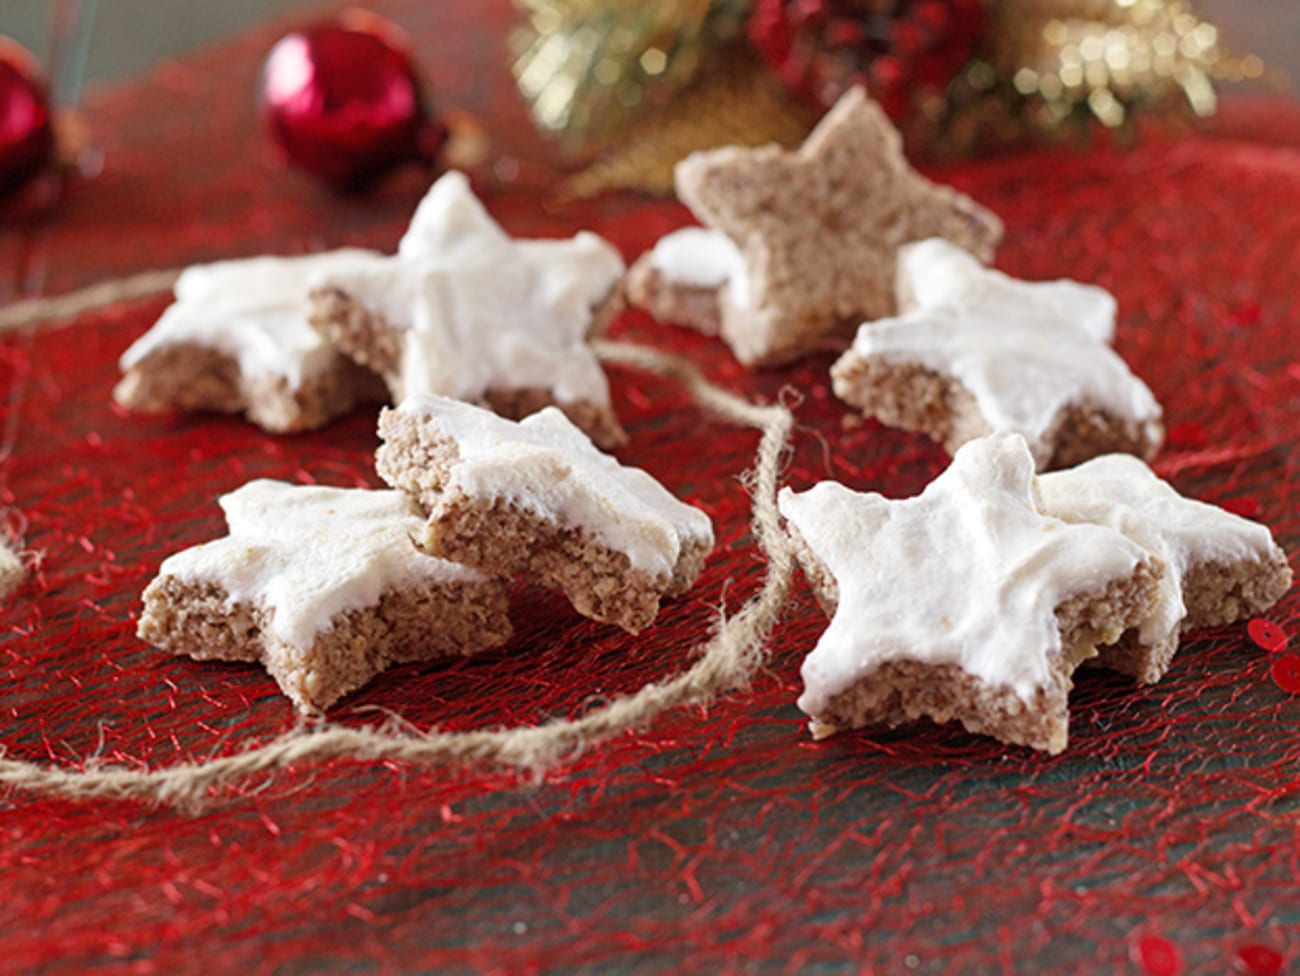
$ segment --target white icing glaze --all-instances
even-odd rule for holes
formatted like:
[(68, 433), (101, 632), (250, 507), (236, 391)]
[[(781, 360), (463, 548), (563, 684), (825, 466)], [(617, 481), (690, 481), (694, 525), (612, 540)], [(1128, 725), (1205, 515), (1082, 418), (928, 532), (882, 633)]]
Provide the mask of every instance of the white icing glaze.
[(1076, 324), (1099, 342), (1110, 343), (1114, 337), (1117, 303), (1113, 296), (1101, 287), (1068, 280), (1037, 282), (1021, 281), (984, 265), (964, 249), (941, 238), (932, 238), (906, 245), (899, 251), (897, 269), (897, 294), (900, 311), (906, 312), (916, 308), (932, 308), (969, 300), (978, 295), (983, 301), (1022, 306), (1027, 313), (1046, 318), (1065, 318)]
[(403, 360), (395, 398), (427, 394), (477, 400), (491, 389), (550, 389), (559, 402), (589, 401), (602, 406), (610, 404), (607, 379), (586, 339), (595, 308), (609, 293), (625, 269), (619, 254), (599, 236), (583, 232), (568, 240), (516, 241), (504, 233), (474, 195), (464, 174), (453, 171), (440, 178), (421, 202), (395, 256), (365, 267), (332, 269), (317, 276), (314, 285), (339, 288), (404, 332)]
[(289, 647), (307, 649), (338, 613), (374, 605), (391, 588), (486, 579), (472, 569), (420, 553), (410, 541), (423, 529), (424, 520), (416, 504), (401, 492), (291, 485), (261, 478), (219, 498), (230, 530), (228, 536), (174, 554), (162, 563), (159, 574), (189, 581), (212, 581), (227, 590), (230, 603), (244, 603), (268, 609), (266, 629)]
[(655, 245), (651, 254), (651, 266), (671, 282), (692, 288), (727, 288), (729, 301), (738, 308), (748, 307), (750, 300), (750, 286), (748, 270), (743, 254), (731, 238), (721, 231), (699, 227), (687, 227), (664, 236)]
[(677, 499), (646, 471), (622, 465), (599, 449), (555, 407), (548, 407), (516, 423), (469, 404), (442, 397), (414, 397), (403, 402), (397, 410), (434, 425), (458, 444), (459, 459), (452, 465), (448, 487), (460, 488), (474, 498), (505, 498), (547, 518), (588, 530), (605, 545), (627, 555), (632, 567), (656, 577), (672, 574), (684, 542), (697, 542), (713, 546), (712, 522), (704, 512)]
[(235, 358), (244, 377), (283, 376), (294, 387), (329, 365), (335, 355), (334, 348), (308, 325), (305, 308), (311, 278), (335, 269), (372, 266), (382, 258), (377, 253), (356, 249), (341, 250), (299, 257), (258, 257), (189, 267), (180, 276), (173, 290), (176, 298), (150, 330), (127, 349), (119, 361), (123, 371), (128, 370), (162, 347), (186, 343), (213, 349)]
[(1026, 702), (1048, 681), (1050, 660), (1062, 650), (1054, 609), (1067, 598), (1131, 575), (1145, 554), (1141, 548), (1114, 530), (1094, 525), (1069, 525), (1038, 513), (1033, 494), (1034, 464), (1022, 437), (1004, 432), (969, 442), (958, 451), (949, 468), (915, 498), (900, 500), (854, 492), (830, 480), (798, 494), (785, 487), (779, 495), (779, 509), (838, 582), (838, 611), (801, 668), (805, 689), (797, 704), (810, 717), (824, 713), (830, 699), (892, 660), (956, 665), (993, 686), (1010, 688)]
[(1068, 523), (1105, 525), (1118, 530), (1159, 559), (1166, 567), (1159, 584), (1158, 600), (1150, 616), (1141, 625), (1139, 635), (1142, 644), (1155, 645), (1176, 637), (1186, 613), (1182, 589), (1183, 576), (1192, 565), (1208, 562), (1231, 564), (1268, 560), (1275, 546), (1268, 528), (1208, 504), (1183, 497), (1134, 456), (1116, 454), (1100, 457), (1068, 470), (1046, 474), (1038, 479), (1043, 511)]
[(896, 317), (862, 324), (853, 343), (854, 354), (902, 363), (916, 363), (958, 380), (973, 396), (991, 429), (1021, 432), (1041, 465), (1051, 452), (1045, 438), (1062, 409), (1073, 403), (1105, 408), (1153, 441), (1158, 441), (1161, 410), (1150, 390), (1102, 340), (1113, 326), (1113, 304), (1095, 294), (1101, 290), (1069, 282), (1029, 284), (984, 268), (958, 248), (938, 239), (907, 247), (901, 262), (912, 309)]

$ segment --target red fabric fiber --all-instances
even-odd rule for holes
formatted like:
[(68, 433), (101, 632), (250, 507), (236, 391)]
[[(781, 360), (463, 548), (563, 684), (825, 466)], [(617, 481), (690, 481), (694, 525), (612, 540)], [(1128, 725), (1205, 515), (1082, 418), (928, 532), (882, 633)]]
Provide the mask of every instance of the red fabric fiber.
[[(826, 622), (801, 582), (773, 643), (771, 665), (749, 689), (603, 746), (536, 783), (511, 774), (336, 762), (245, 785), (197, 818), (123, 803), (85, 805), (0, 795), (0, 970), (19, 972), (489, 972), (1142, 972), (1156, 956), (1198, 973), (1300, 960), (1300, 700), (1273, 681), (1273, 658), (1300, 649), (1295, 593), (1264, 617), (1288, 638), (1270, 654), (1239, 624), (1193, 635), (1158, 686), (1083, 670), (1072, 697), (1070, 749), (1055, 759), (928, 724), (809, 740), (796, 707), (799, 664)], [(169, 659), (133, 637), (140, 592), (168, 553), (223, 532), (215, 497), (256, 476), (373, 486), (374, 412), (365, 409), (313, 435), (275, 438), (231, 417), (138, 418), (109, 406), (118, 355), (165, 307), (161, 298), (103, 310), (57, 327), (0, 337), (5, 443), (0, 498), (41, 570), (0, 608), (0, 739), (11, 758), (77, 767), (91, 760), (154, 765), (232, 752), (292, 727), (292, 709), (260, 667)], [(1164, 403), (1171, 434), (1154, 467), (1184, 493), (1253, 514), (1293, 553), (1300, 550), (1300, 286), (1300, 133), (1235, 131), (1233, 141), (1198, 136), (1121, 151), (1063, 151), (974, 162), (938, 174), (1003, 215), (1009, 229), (997, 265), (1024, 278), (1067, 276), (1111, 288), (1121, 303), (1117, 349)], [(336, 198), (280, 165), (258, 131), (252, 97), (260, 58), (287, 25), (280, 23), (94, 97), (86, 111), (106, 160), (100, 176), (76, 180), (58, 205), (0, 211), (0, 301), (196, 260), (362, 243), (391, 248), (429, 176), (407, 170), (363, 198)], [(698, 586), (638, 639), (578, 618), (561, 598), (519, 587), (515, 639), (500, 653), (388, 672), (331, 712), (335, 722), (374, 723), (389, 709), (418, 726), (465, 729), (567, 716), (685, 666), (724, 603), (734, 611), (762, 577), (738, 475), (749, 465), (758, 435), (703, 416), (674, 384), (620, 368), (610, 370), (616, 405), (632, 438), (620, 459), (643, 466), (713, 516), (720, 544)], [(687, 217), (677, 205), (626, 194), (581, 204), (558, 199), (554, 150), (537, 143), (504, 69), (508, 4), (375, 3), (409, 30), (440, 105), (478, 113), (494, 136), (494, 158), (475, 179), (488, 207), (516, 235), (558, 236), (586, 226), (613, 239), (629, 259)], [(799, 489), (827, 476), (897, 497), (916, 493), (947, 461), (927, 439), (859, 421), (828, 392), (829, 352), (782, 370), (747, 374), (718, 343), (629, 313), (613, 334), (694, 356), (714, 379), (758, 401), (788, 396), (800, 424), (785, 480)]]

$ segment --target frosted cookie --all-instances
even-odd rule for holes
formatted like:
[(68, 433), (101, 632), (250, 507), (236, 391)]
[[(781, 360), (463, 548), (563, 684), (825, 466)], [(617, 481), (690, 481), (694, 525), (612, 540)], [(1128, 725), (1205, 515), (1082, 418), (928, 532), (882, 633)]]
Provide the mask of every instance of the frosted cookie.
[(900, 137), (881, 109), (856, 87), (844, 94), (796, 152), (768, 146), (757, 149), (730, 147), (692, 154), (675, 167), (676, 193), (707, 229), (690, 228), (667, 236), (634, 265), (623, 286), (627, 299), (661, 319), (720, 333), (741, 362), (748, 364), (776, 363), (809, 351), (830, 333), (845, 332), (864, 319), (881, 318), (895, 312), (894, 281), (896, 252), (906, 242), (934, 236), (948, 237), (988, 261), (1002, 234), (1002, 224), (994, 214), (952, 189), (932, 183), (911, 169), (903, 155)]
[(976, 259), (947, 241), (932, 239), (907, 246), (900, 255), (898, 293), (905, 310), (898, 316), (862, 324), (849, 350), (832, 367), (833, 388), (839, 397), (887, 425), (925, 432), (953, 452), (963, 443), (997, 430), (1023, 434), (1040, 469), (1069, 466), (1103, 453), (1124, 452), (1150, 458), (1163, 440), (1162, 410), (1149, 389), (1108, 345), (1114, 330), (1115, 300), (1100, 288), (1064, 281), (1029, 284), (980, 265)]
[(962, 446), (947, 469), (916, 498), (894, 501), (825, 481), (802, 493), (782, 489), (778, 504), (795, 540), (800, 561), (831, 622), (801, 667), (805, 689), (798, 701), (817, 737), (874, 723), (897, 724), (924, 716), (939, 722), (958, 720), (970, 731), (1057, 754), (1067, 745), (1067, 698), (1075, 666), (1151, 614), (1158, 567), (1143, 548), (1110, 527), (1067, 524), (1039, 513), (1034, 499), (1034, 462), (1021, 436), (1003, 432)]
[(260, 661), (302, 713), (321, 711), (392, 664), (479, 652), (504, 643), (511, 634), (505, 584), (466, 567), (422, 554), (410, 541), (423, 528), (423, 519), (410, 499), (398, 492), (299, 486), (264, 479), (253, 481), (219, 499), (230, 530), (227, 536), (180, 552), (163, 561), (158, 577), (147, 587), (137, 635), (167, 651), (203, 660)]
[(0, 599), (5, 598), (22, 583), (25, 576), (25, 572), (22, 562), (6, 537), (0, 532)]
[(629, 269), (623, 283), (624, 293), (629, 304), (643, 308), (660, 321), (690, 326), (707, 335), (720, 333), (724, 305), (737, 315), (750, 304), (750, 283), (744, 255), (725, 233), (700, 227), (687, 227), (664, 236)]
[(623, 465), (601, 451), (557, 409), (547, 408), (517, 423), (465, 403), (441, 397), (415, 397), (380, 415), (377, 471), (387, 483), (413, 496), (428, 513), (427, 527), (413, 536), (426, 551), (502, 576), (521, 575), (564, 593), (581, 614), (637, 633), (654, 621), (662, 598), (685, 593), (698, 576), (714, 543), (710, 520), (703, 512), (678, 500), (647, 472)]
[(351, 356), (384, 375), (395, 404), (409, 396), (440, 395), (485, 404), (508, 418), (524, 417), (550, 403), (558, 406), (602, 447), (616, 446), (625, 439), (611, 405), (607, 378), (586, 339), (610, 306), (625, 266), (616, 251), (600, 237), (585, 231), (568, 240), (513, 240), (500, 228), (476, 199), (463, 173), (451, 172), (438, 179), (419, 206), (395, 256), (362, 268), (333, 269), (317, 277), (310, 318), (316, 329)]
[(260, 257), (191, 267), (182, 273), (174, 288), (175, 300), (152, 328), (126, 350), (119, 363), (124, 375), (114, 390), (114, 400), (132, 411), (153, 412), (171, 408), (246, 414), (249, 420), (274, 433), (317, 428), (362, 402), (384, 400), (385, 388), (377, 376), (339, 353), (307, 323), (308, 282), (314, 275), (333, 269), (366, 267), (381, 259), (378, 254), (353, 248), (302, 257)]
[(1099, 663), (1148, 683), (1158, 681), (1167, 670), (1182, 633), (1194, 628), (1229, 623), (1271, 607), (1290, 587), (1292, 575), (1283, 552), (1274, 542), (1268, 528), (1208, 504), (1184, 498), (1139, 460), (1125, 454), (1097, 458), (1070, 470), (1043, 475), (1038, 482), (1044, 512), (1069, 523), (1106, 525), (1120, 531), (1147, 550), (1164, 567), (1152, 612), (1115, 644), (1101, 648)]

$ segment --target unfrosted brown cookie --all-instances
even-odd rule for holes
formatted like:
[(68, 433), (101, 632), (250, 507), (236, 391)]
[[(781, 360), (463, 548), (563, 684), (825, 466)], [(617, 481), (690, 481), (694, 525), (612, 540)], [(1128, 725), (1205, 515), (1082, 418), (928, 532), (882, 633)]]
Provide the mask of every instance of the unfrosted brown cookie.
[(1293, 577), (1285, 556), (1266, 527), (1211, 505), (1181, 496), (1137, 458), (1125, 455), (1102, 456), (1072, 469), (1043, 475), (1038, 482), (1044, 512), (1069, 523), (1106, 525), (1115, 528), (1142, 546), (1163, 566), (1157, 598), (1150, 614), (1113, 644), (1102, 647), (1098, 663), (1148, 683), (1158, 681), (1168, 668), (1183, 633), (1195, 628), (1229, 623), (1271, 607), (1289, 588)]
[(635, 264), (624, 286), (629, 299), (662, 319), (720, 332), (742, 363), (773, 363), (799, 356), (833, 333), (844, 333), (862, 321), (894, 313), (895, 252), (906, 242), (933, 236), (947, 237), (988, 261), (1003, 228), (995, 215), (953, 189), (932, 183), (911, 169), (903, 155), (900, 137), (880, 108), (856, 87), (844, 94), (797, 152), (770, 146), (755, 149), (731, 147), (693, 154), (676, 167), (676, 193), (713, 235), (691, 239), (667, 238)]
[(138, 636), (167, 651), (203, 660), (260, 661), (302, 713), (320, 712), (392, 664), (456, 655), (467, 655), (502, 644), (511, 635), (505, 584), (468, 568), (420, 553), (410, 539), (424, 524), (413, 503), (399, 492), (337, 489), (258, 480), (220, 498), (230, 531), (228, 536), (184, 550), (163, 561), (158, 577), (146, 589)]
[(952, 452), (968, 441), (995, 431), (1014, 431), (1025, 437), (1040, 469), (1067, 466), (1104, 453), (1125, 452), (1151, 458), (1163, 440), (1162, 410), (1149, 389), (1109, 346), (1114, 330), (1115, 300), (1101, 288), (1065, 281), (1023, 283), (982, 265), (950, 242), (932, 238), (903, 247), (899, 260), (899, 295), (905, 311), (895, 317), (862, 323), (850, 349), (831, 367), (833, 386), (837, 396), (887, 425), (928, 433)]
[(395, 404), (412, 395), (442, 395), (486, 405), (512, 418), (525, 416), (544, 405), (556, 405), (603, 447), (619, 446), (626, 438), (612, 408), (606, 375), (587, 340), (620, 300), (616, 286), (625, 268), (616, 250), (596, 235), (584, 232), (565, 240), (516, 240), (507, 235), (476, 199), (464, 175), (452, 171), (438, 180), (419, 207), (396, 255), (366, 266), (334, 269), (316, 278), (309, 320), (317, 331), (353, 359), (383, 375)]
[(703, 512), (679, 501), (643, 470), (626, 467), (601, 452), (559, 411), (550, 407), (516, 424), (472, 405), (441, 397), (414, 397), (381, 414), (377, 470), (386, 482), (414, 497), (428, 514), (427, 527), (414, 538), (429, 552), (501, 576), (520, 575), (563, 592), (581, 614), (637, 633), (655, 620), (661, 599), (683, 593), (695, 582), (713, 545), (712, 524)]
[(377, 375), (342, 355), (311, 329), (307, 321), (308, 280), (315, 274), (330, 268), (364, 266), (378, 257), (368, 251), (342, 250), (297, 258), (260, 257), (191, 267), (177, 280), (174, 305), (120, 358), (124, 376), (114, 389), (114, 400), (132, 411), (157, 412), (170, 409), (244, 414), (263, 429), (279, 433), (315, 429), (363, 402), (383, 402), (387, 390)]
[(1069, 525), (1040, 513), (1035, 498), (1033, 462), (1023, 438), (1007, 432), (971, 442), (958, 451), (950, 467), (915, 498), (894, 501), (826, 481), (800, 494), (783, 488), (778, 503), (795, 539), (799, 562), (832, 621), (801, 668), (805, 689), (798, 702), (817, 737), (870, 724), (894, 725), (924, 716), (938, 722), (959, 721), (969, 730), (1057, 754), (1067, 745), (1068, 697), (1074, 668), (1151, 613), (1160, 565), (1143, 548), (1113, 529), (1091, 525)]

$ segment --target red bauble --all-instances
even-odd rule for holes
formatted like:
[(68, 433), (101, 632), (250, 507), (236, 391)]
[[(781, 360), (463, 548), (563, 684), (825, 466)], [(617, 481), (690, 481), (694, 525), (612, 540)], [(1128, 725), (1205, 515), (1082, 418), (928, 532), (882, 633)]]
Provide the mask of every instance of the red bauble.
[(447, 130), (431, 116), (410, 56), (397, 28), (373, 15), (353, 13), (337, 23), (326, 23), (287, 35), (274, 46), (264, 66), (261, 91), (261, 111), (272, 138), (292, 163), (339, 189), (358, 189), (396, 166), (413, 161), (433, 162), (446, 138)]
[(792, 91), (824, 110), (830, 107), (848, 87), (862, 84), (896, 122), (906, 119), (920, 94), (942, 91), (972, 58), (982, 39), (986, 20), (983, 0), (758, 0), (748, 23), (748, 35), (765, 60)]
[(7, 38), (0, 37), (0, 196), (6, 195), (23, 185), (50, 162), (53, 154), (54, 141), (48, 93), (41, 78), (37, 62), (25, 49)]

